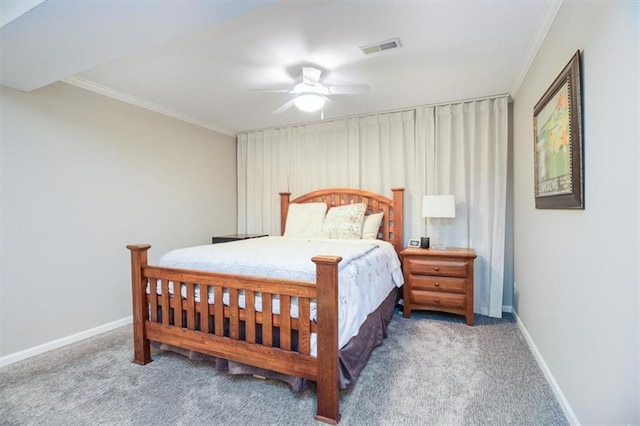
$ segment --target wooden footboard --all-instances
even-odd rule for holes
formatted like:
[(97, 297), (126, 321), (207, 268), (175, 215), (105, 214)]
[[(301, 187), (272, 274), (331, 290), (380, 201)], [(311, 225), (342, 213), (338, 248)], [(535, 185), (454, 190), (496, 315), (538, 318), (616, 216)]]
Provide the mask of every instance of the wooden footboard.
[[(148, 265), (147, 254), (150, 245), (127, 245), (131, 253), (134, 336), (134, 362), (143, 365), (151, 362), (150, 345), (151, 340), (254, 366), (309, 379), (317, 382), (317, 420), (332, 424), (339, 422), (338, 352), (338, 265), (342, 258), (334, 256), (316, 256), (312, 260), (316, 265), (316, 283), (158, 267)], [(298, 297), (299, 316), (293, 319), (290, 314), (292, 297)], [(312, 298), (317, 302), (317, 322), (310, 321), (310, 308)], [(311, 356), (311, 333), (317, 333), (317, 356)], [(274, 312), (271, 295), (279, 295), (279, 312)], [(261, 313), (255, 309), (256, 293), (262, 293)], [(244, 307), (240, 306), (239, 290), (244, 290)], [(228, 295), (228, 304), (222, 303), (225, 290)], [(161, 289), (160, 296), (155, 290), (159, 282)], [(214, 298), (211, 304), (207, 297), (211, 292)], [(180, 295), (183, 288), (187, 297)], [(198, 288), (200, 297), (196, 298)]]

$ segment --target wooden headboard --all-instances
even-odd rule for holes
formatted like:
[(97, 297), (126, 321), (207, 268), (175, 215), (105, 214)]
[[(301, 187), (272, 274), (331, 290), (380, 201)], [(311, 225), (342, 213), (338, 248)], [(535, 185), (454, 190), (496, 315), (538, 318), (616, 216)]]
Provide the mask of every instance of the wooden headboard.
[(281, 204), (281, 234), (284, 234), (289, 203), (325, 202), (328, 209), (335, 206), (357, 203), (365, 203), (367, 207), (366, 214), (382, 212), (384, 213), (379, 235), (380, 239), (390, 242), (395, 248), (398, 253), (403, 249), (403, 229), (404, 225), (403, 216), (404, 188), (392, 188), (393, 200), (380, 194), (353, 188), (332, 188), (318, 190), (302, 195), (290, 201), (290, 192), (280, 192)]

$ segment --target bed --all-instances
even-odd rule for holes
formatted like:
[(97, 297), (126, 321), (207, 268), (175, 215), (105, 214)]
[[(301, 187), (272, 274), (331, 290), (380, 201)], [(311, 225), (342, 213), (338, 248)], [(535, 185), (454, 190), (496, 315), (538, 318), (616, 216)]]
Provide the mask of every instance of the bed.
[[(395, 287), (384, 299), (382, 303), (362, 320), (353, 336), (341, 336), (343, 325), (339, 323), (339, 312), (343, 295), (340, 291), (344, 286), (342, 277), (352, 258), (360, 258), (359, 249), (346, 249), (345, 262), (338, 249), (339, 240), (326, 243), (294, 233), (294, 228), (299, 227), (291, 218), (299, 216), (301, 210), (326, 205), (326, 211), (331, 213), (361, 205), (366, 219), (376, 217), (381, 219), (371, 242), (352, 242), (354, 246), (390, 246), (397, 256), (403, 246), (403, 188), (392, 189), (392, 198), (359, 189), (333, 188), (311, 192), (290, 200), (291, 193), (280, 193), (281, 217), (281, 232), (284, 238), (306, 240), (306, 249), (296, 250), (306, 254), (312, 248), (320, 251), (311, 257), (313, 273), (310, 279), (308, 270), (302, 275), (275, 275), (258, 270), (258, 274), (222, 272), (175, 262), (158, 261), (163, 266), (149, 265), (147, 259), (148, 244), (127, 245), (131, 255), (134, 343), (134, 362), (143, 365), (151, 362), (151, 341), (288, 376), (302, 378), (316, 382), (317, 412), (314, 419), (335, 425), (339, 420), (339, 389), (344, 386), (344, 364), (353, 364), (347, 375), (357, 375), (384, 333), (395, 304)], [(218, 244), (242, 251), (251, 249), (248, 241)], [(327, 212), (323, 230), (339, 233), (348, 228), (327, 228), (330, 216)], [(269, 240), (260, 238), (257, 244), (263, 247)], [(371, 252), (379, 249), (370, 248), (363, 251)], [(367, 269), (360, 265), (353, 270)], [(206, 246), (199, 250), (210, 251)]]

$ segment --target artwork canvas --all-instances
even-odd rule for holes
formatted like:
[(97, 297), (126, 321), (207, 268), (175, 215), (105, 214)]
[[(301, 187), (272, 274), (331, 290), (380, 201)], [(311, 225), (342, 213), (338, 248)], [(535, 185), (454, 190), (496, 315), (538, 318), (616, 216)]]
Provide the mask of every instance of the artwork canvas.
[(578, 51), (569, 63), (540, 100), (534, 109), (534, 179), (536, 208), (584, 208), (583, 189), (581, 101), (580, 81), (580, 55)]
[(572, 190), (569, 135), (569, 84), (566, 80), (558, 91), (536, 117), (538, 122), (536, 140), (537, 174), (537, 188), (538, 196), (553, 195), (571, 193)]

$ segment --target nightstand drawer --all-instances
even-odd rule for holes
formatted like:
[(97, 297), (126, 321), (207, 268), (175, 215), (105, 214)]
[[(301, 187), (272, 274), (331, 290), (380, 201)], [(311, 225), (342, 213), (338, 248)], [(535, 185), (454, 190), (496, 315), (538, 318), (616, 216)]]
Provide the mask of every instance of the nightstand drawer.
[(467, 282), (465, 278), (457, 278), (422, 275), (411, 275), (410, 277), (409, 284), (411, 289), (433, 291), (457, 293), (464, 293), (465, 291)]
[(467, 262), (460, 260), (446, 260), (422, 258), (409, 258), (405, 265), (409, 274), (459, 277), (463, 278), (467, 276)]
[(461, 309), (465, 307), (466, 298), (464, 294), (459, 294), (443, 293), (418, 290), (411, 290), (411, 303), (423, 306), (430, 306), (436, 308), (446, 308)]

